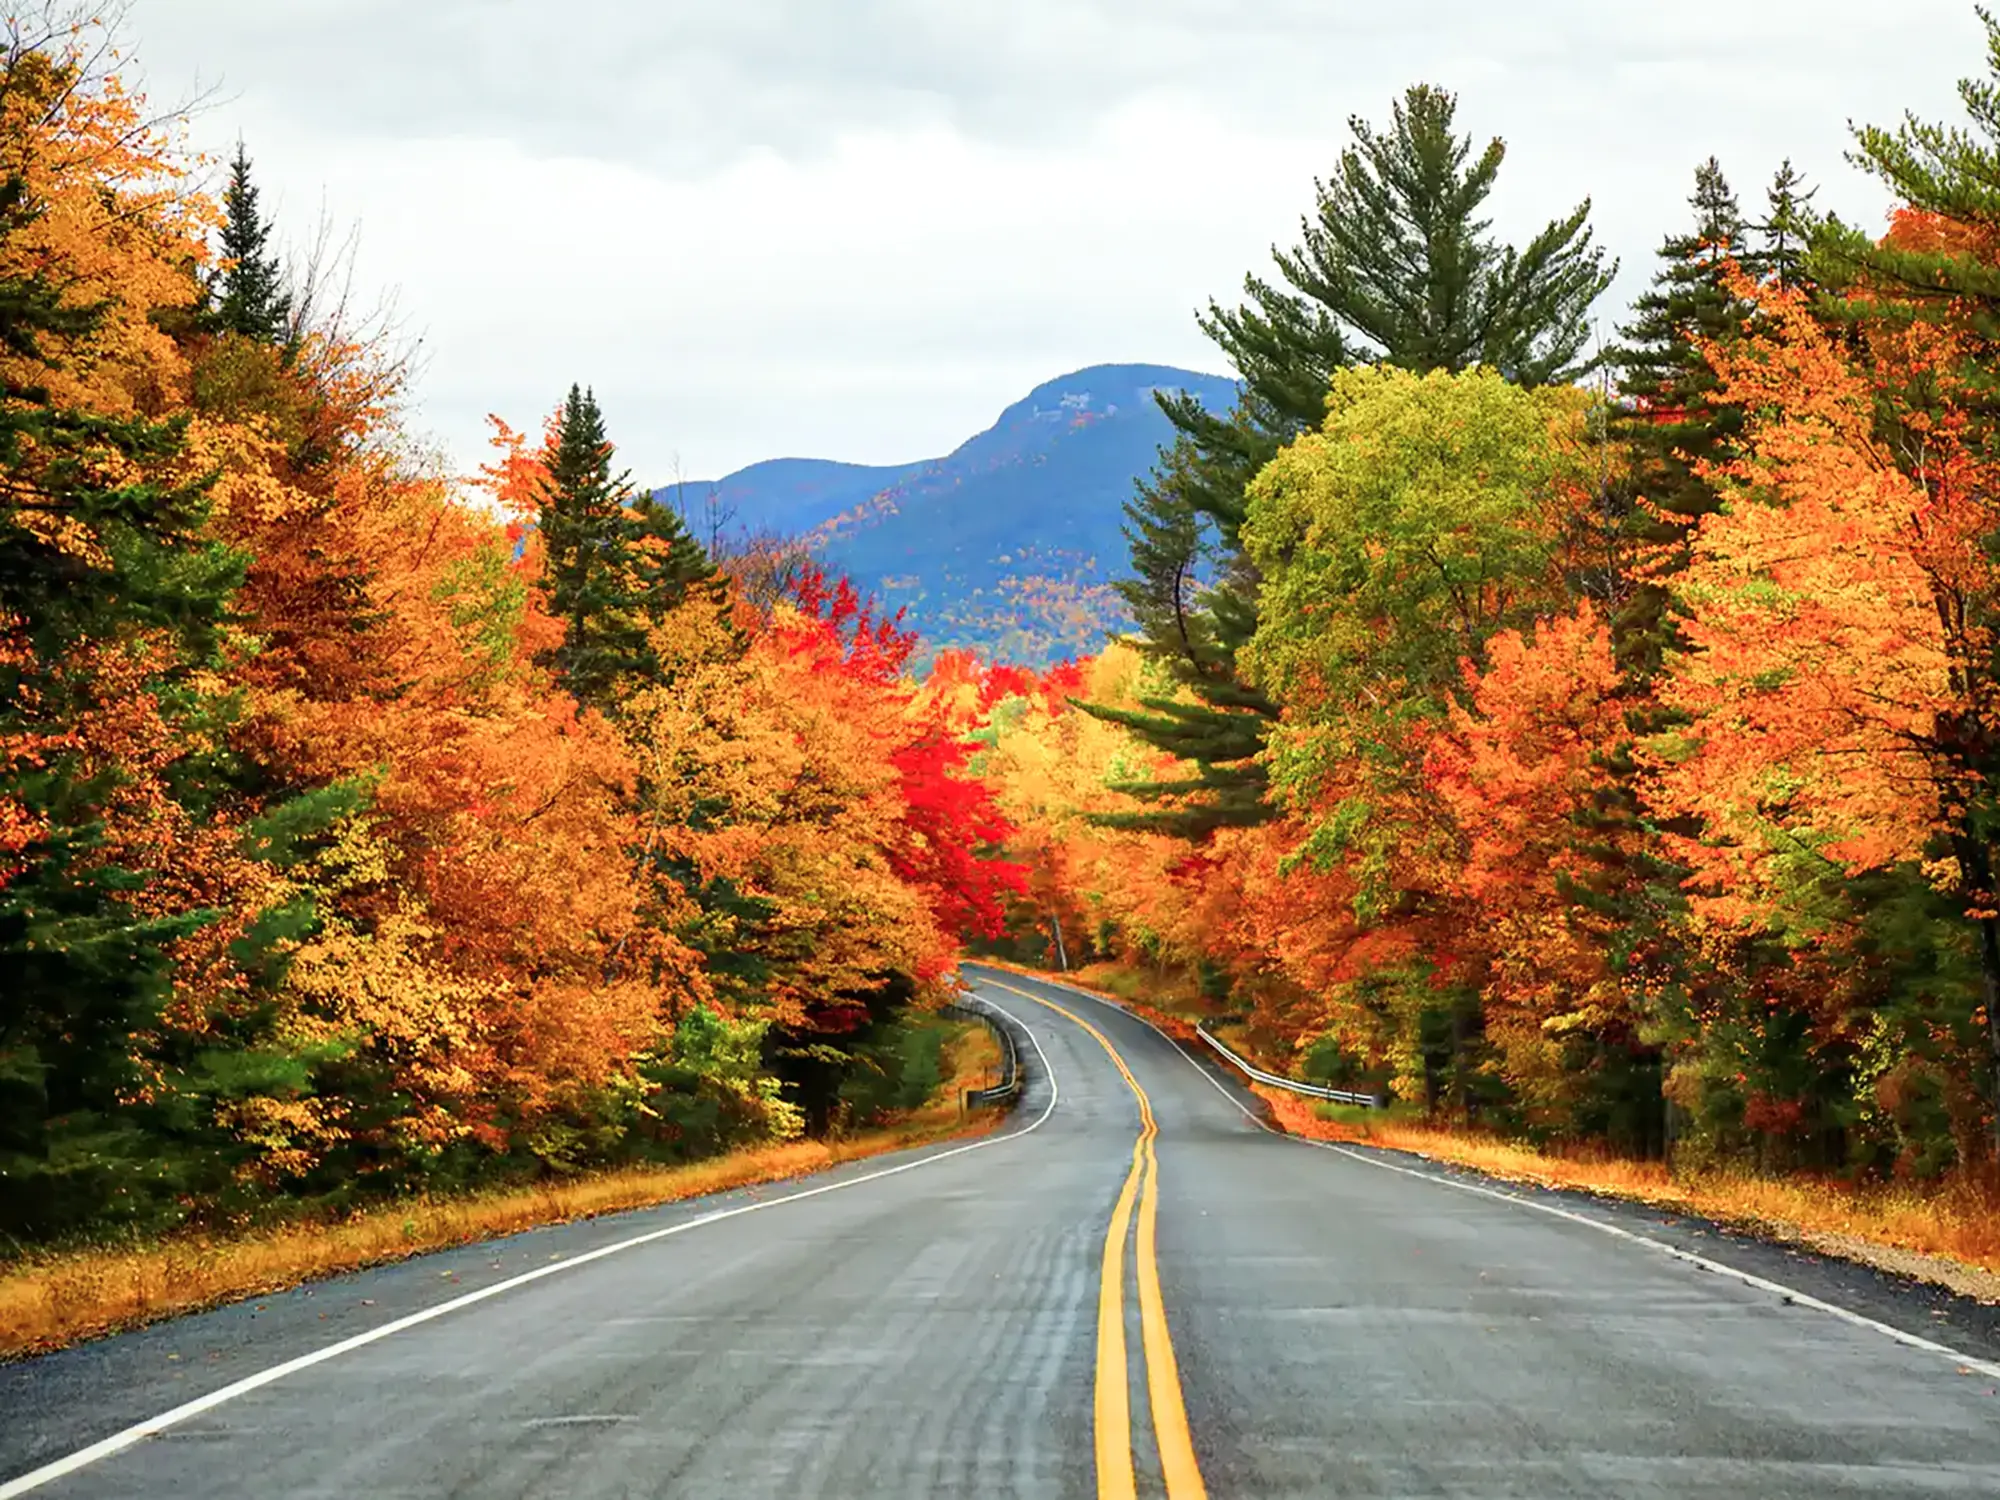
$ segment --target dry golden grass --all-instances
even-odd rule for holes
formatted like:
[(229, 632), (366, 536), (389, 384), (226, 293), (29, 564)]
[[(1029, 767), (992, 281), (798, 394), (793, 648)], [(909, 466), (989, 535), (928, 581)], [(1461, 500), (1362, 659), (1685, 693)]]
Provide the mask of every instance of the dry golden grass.
[(1326, 1118), (1312, 1100), (1258, 1086), (1280, 1127), (1302, 1136), (1383, 1146), (1469, 1167), (1499, 1178), (1611, 1194), (1737, 1224), (1945, 1284), (1988, 1300), (2000, 1299), (2000, 1196), (1967, 1180), (1926, 1190), (1896, 1185), (1861, 1185), (1820, 1177), (1775, 1178), (1733, 1174), (1671, 1175), (1664, 1164), (1601, 1155), (1544, 1153), (1519, 1144), (1387, 1118)]
[(455, 1197), (422, 1197), (388, 1204), (333, 1222), (308, 1220), (237, 1236), (179, 1236), (132, 1249), (84, 1249), (31, 1258), (0, 1271), (0, 1358), (51, 1349), (86, 1337), (393, 1260), (542, 1226), (797, 1177), (845, 1162), (959, 1135), (983, 1135), (1003, 1118), (992, 1111), (961, 1118), (959, 1090), (974, 1088), (998, 1070), (999, 1050), (983, 1027), (972, 1026), (949, 1042), (950, 1082), (934, 1103), (893, 1125), (833, 1140), (780, 1143), (673, 1168), (630, 1169)]
[(998, 1083), (1004, 1059), (999, 1041), (986, 1025), (968, 1025), (948, 1043), (945, 1052), (949, 1083), (940, 1090), (939, 1106), (956, 1100), (962, 1091), (989, 1087)]

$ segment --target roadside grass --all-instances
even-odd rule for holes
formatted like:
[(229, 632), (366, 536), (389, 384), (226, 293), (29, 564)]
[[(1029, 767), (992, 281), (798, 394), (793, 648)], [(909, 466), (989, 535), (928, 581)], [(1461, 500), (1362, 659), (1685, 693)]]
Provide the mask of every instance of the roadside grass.
[(1489, 1136), (1437, 1128), (1394, 1108), (1383, 1113), (1321, 1102), (1256, 1085), (1282, 1129), (1301, 1136), (1397, 1149), (1508, 1180), (1607, 1194), (1757, 1229), (1761, 1233), (1941, 1284), (1986, 1301), (2000, 1300), (2000, 1192), (1965, 1177), (1929, 1187), (1898, 1184), (1862, 1184), (1821, 1176), (1778, 1178), (1730, 1172), (1670, 1173), (1665, 1164), (1618, 1157), (1605, 1152), (1541, 1150)]
[(1000, 1051), (984, 1026), (965, 1024), (946, 1043), (946, 1076), (931, 1103), (885, 1126), (827, 1140), (781, 1142), (674, 1167), (634, 1167), (456, 1196), (419, 1196), (382, 1204), (335, 1220), (307, 1217), (238, 1234), (175, 1235), (138, 1245), (73, 1248), (25, 1257), (0, 1267), (0, 1358), (43, 1352), (92, 1336), (416, 1255), (553, 1224), (652, 1206), (736, 1188), (788, 1180), (839, 1164), (954, 1137), (986, 1135), (1002, 1122), (997, 1111), (961, 1117), (960, 1095), (997, 1075)]
[(898, 1128), (944, 1129), (958, 1121), (964, 1093), (998, 1084), (1003, 1061), (999, 1042), (987, 1025), (969, 1022), (955, 1024), (943, 1047), (942, 1079), (930, 1103), (904, 1116)]
[(1004, 1061), (1001, 1045), (992, 1030), (982, 1024), (966, 1026), (949, 1048), (949, 1055), (955, 1067), (954, 1077), (962, 1088), (979, 1088), (997, 1084)]

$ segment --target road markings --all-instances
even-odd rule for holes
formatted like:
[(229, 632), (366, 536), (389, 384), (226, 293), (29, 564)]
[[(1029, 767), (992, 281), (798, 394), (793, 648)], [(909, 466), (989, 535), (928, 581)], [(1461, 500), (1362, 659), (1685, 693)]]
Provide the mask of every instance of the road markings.
[(1133, 1148), (1133, 1160), (1115, 1205), (1103, 1249), (1098, 1320), (1094, 1404), (1095, 1453), (1099, 1500), (1137, 1500), (1130, 1418), (1129, 1367), (1124, 1328), (1123, 1263), (1135, 1196), (1141, 1178), (1144, 1132)]
[(1194, 1450), (1158, 1273), (1156, 1247), (1158, 1190), (1157, 1125), (1148, 1096), (1105, 1032), (1060, 1004), (1004, 982), (982, 978), (980, 982), (1033, 1001), (1063, 1016), (1093, 1037), (1108, 1055), (1138, 1102), (1142, 1123), (1131, 1166), (1116, 1203), (1106, 1237), (1100, 1291), (1095, 1417), (1099, 1500), (1133, 1500), (1135, 1488), (1129, 1406), (1129, 1370), (1124, 1328), (1123, 1264), (1135, 1193), (1138, 1197), (1136, 1275), (1150, 1410), (1168, 1500), (1205, 1500), (1206, 1491)]
[(1041, 1114), (1023, 1128), (851, 1178), (708, 1214), (560, 1260), (408, 1315), (256, 1373), (132, 1426), (0, 1485), (0, 1500), (12, 1500), (77, 1472), (240, 1397), (315, 1366), (450, 1313), (551, 1276), (565, 1274), (596, 1261), (714, 1223), (877, 1181), (1028, 1135), (1048, 1121), (1059, 1096), (1055, 1076), (1033, 1032), (1001, 1006), (992, 1007), (1026, 1031), (1050, 1084), (1050, 1099)]
[(1053, 980), (1037, 980), (1131, 1017), (1162, 1036), (1188, 1065), (1256, 1126), (1273, 1135), (1296, 1144), (1328, 1151), (1369, 1167), (1415, 1178), (1433, 1185), (1469, 1193), (1545, 1214), (1657, 1252), (1706, 1272), (1717, 1274), (1916, 1350), (1952, 1361), (1964, 1371), (2000, 1379), (2000, 1363), (1983, 1359), (1788, 1286), (1630, 1230), (1555, 1205), (1539, 1202), (1515, 1193), (1405, 1167), (1343, 1145), (1296, 1136), (1274, 1128), (1244, 1105), (1229, 1089), (1152, 1022), (1114, 1002)]
[(1197, 1500), (1207, 1493), (1193, 1449), (1177, 1363), (1167, 1323), (1156, 1260), (1157, 1167), (1156, 1130), (1146, 1141), (1147, 1173), (1137, 1232), (1137, 1259), (1140, 1307), (1151, 1406), (1168, 1500)]

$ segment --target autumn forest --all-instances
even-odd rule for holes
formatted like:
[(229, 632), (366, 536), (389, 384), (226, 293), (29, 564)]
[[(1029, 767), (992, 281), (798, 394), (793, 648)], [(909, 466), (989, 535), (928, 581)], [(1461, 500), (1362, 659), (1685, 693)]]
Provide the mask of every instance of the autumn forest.
[(125, 83), (97, 31), (16, 22), (0, 60), (0, 1240), (21, 1247), (699, 1157), (892, 1119), (941, 1087), (934, 1014), (978, 953), (1178, 993), (1275, 1070), (1372, 1093), (1439, 1125), (1700, 1168), (1976, 1185), (2000, 1176), (2000, 32), (1956, 122), (1857, 130), (1852, 159), (1900, 204), (1886, 228), (1840, 222), (1789, 162), (1741, 197), (1718, 161), (1699, 165), (1637, 306), (1620, 315), (1584, 199), (1520, 248), (1494, 241), (1480, 213), (1506, 152), (1463, 131), (1455, 96), (1419, 85), (1354, 133), (1276, 270), (1200, 316), (1241, 393), (1228, 412), (1165, 397), (1178, 436), (1129, 504), (1125, 627), (1092, 656), (1045, 670), (937, 652), (785, 537), (707, 541), (627, 473), (588, 378), (552, 380), (549, 410), (496, 415), (487, 464), (458, 475), (415, 438), (405, 358), (311, 267), (278, 255), (248, 146), (212, 165)]

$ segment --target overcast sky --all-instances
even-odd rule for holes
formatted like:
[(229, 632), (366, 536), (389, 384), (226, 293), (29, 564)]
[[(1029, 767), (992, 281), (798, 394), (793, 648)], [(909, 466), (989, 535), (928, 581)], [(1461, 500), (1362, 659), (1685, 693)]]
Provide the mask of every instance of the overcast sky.
[(1984, 64), (1971, 0), (1680, 0), (1672, 6), (1576, 0), (576, 0), (132, 0), (125, 30), (155, 104), (214, 86), (194, 143), (220, 154), (242, 134), (282, 232), (302, 233), (322, 214), (359, 229), (361, 282), (392, 291), (425, 356), (419, 422), (466, 466), (480, 458), (487, 411), (531, 427), (573, 380), (594, 384), (625, 462), (645, 481), (711, 477), (760, 458), (795, 454), (884, 463), (944, 453), (1036, 383), (1090, 363), (1139, 360), (1220, 369), (1191, 312), (1291, 241), (1356, 112), (1380, 121), (1403, 86), (1421, 79), (1457, 90), (1462, 127), (1510, 144), (1493, 213), (1516, 239), (1588, 194), (1599, 234), (1626, 268), (1602, 310), (1606, 333), (1648, 275), (1660, 236), (1682, 226), (1693, 165), (1716, 153), (1749, 207), (1780, 158), (1791, 155), (1845, 218), (1879, 225), (1887, 200), (1843, 159), (1849, 122), (1890, 123), (1905, 110), (1957, 120), (1954, 81)]

